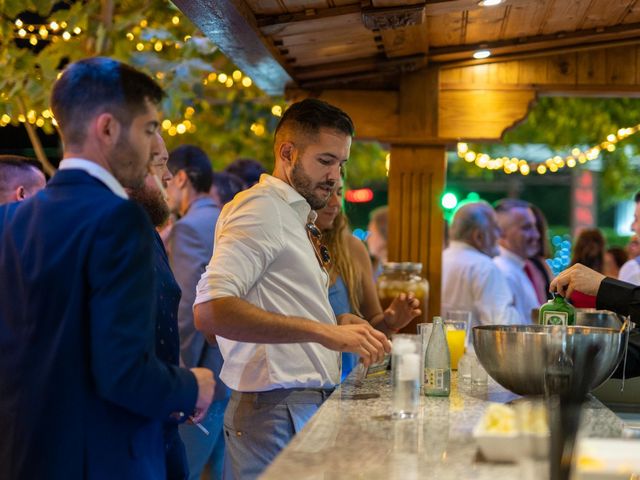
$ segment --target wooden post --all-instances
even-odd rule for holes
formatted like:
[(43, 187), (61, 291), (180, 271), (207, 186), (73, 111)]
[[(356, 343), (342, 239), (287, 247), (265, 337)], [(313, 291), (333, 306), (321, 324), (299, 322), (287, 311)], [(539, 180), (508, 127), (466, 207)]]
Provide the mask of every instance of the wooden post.
[[(443, 214), (440, 208), (440, 196), (444, 187), (446, 171), (446, 151), (444, 146), (412, 146), (392, 145), (389, 175), (389, 227), (388, 250), (389, 261), (406, 261), (421, 262), (423, 266), (423, 274), (429, 282), (430, 287), (427, 318), (440, 314), (441, 288), (441, 265), (444, 230)], [(424, 320), (418, 318), (402, 331), (416, 333), (416, 324)]]

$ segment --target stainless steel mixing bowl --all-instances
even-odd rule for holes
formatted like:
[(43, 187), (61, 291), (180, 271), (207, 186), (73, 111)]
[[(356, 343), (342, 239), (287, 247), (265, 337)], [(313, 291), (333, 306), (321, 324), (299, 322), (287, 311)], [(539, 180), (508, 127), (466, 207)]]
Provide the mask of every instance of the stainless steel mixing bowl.
[[(473, 327), (473, 341), (476, 354), (481, 363), (491, 377), (502, 386), (520, 395), (544, 395), (544, 374), (547, 363), (548, 349), (551, 338), (549, 327), (540, 325), (488, 325)], [(617, 329), (580, 326), (567, 327), (567, 352), (575, 360), (577, 352), (584, 352), (592, 345), (598, 345), (600, 349), (595, 359), (594, 368), (587, 372), (591, 379), (590, 390), (595, 389), (611, 376), (624, 355), (624, 341), (627, 333), (620, 333)]]

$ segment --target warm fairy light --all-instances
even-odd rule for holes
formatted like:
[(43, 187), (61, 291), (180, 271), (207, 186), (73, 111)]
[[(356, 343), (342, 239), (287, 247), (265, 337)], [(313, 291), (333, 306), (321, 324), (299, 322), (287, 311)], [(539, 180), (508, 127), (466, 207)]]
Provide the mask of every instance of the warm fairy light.
[(186, 42), (192, 38), (190, 35), (186, 35), (184, 38), (184, 42)]
[(250, 128), (250, 129), (256, 136), (260, 136), (264, 135), (265, 131), (265, 127), (262, 125), (258, 123), (253, 123)]
[(74, 34), (79, 35), (82, 31), (80, 27), (75, 27), (73, 30), (73, 32)]
[(54, 32), (58, 30), (59, 28), (59, 26), (57, 22), (53, 21), (49, 24), (50, 29), (54, 31)]
[(242, 78), (242, 72), (238, 70), (235, 70), (232, 74), (232, 76), (233, 80), (238, 81)]
[(67, 22), (63, 21), (61, 22), (60, 23), (60, 27), (64, 29), (65, 28), (67, 27)]
[(22, 21), (19, 18), (15, 20), (15, 25), (16, 27), (20, 28), (24, 25)]
[(213, 82), (214, 81), (217, 79), (217, 73), (213, 72), (211, 73), (209, 73), (208, 77), (207, 77), (209, 81)]
[(157, 53), (158, 52), (162, 51), (163, 47), (163, 45), (161, 41), (156, 41), (154, 45), (154, 49)]
[(187, 128), (184, 124), (181, 123), (176, 126), (176, 130), (178, 134), (183, 134), (186, 132)]
[(171, 20), (173, 25), (178, 25), (180, 22), (180, 18), (177, 16), (173, 16)]
[(220, 73), (218, 76), (218, 81), (223, 84), (227, 81), (228, 77), (225, 73)]
[(225, 86), (228, 88), (232, 87), (234, 83), (233, 79), (231, 78), (227, 78), (226, 83), (225, 81)]
[(133, 41), (134, 39), (134, 35), (130, 32), (129, 31), (126, 35), (126, 37), (128, 40)]
[(597, 145), (584, 150), (573, 148), (570, 155), (564, 157), (557, 155), (540, 162), (529, 162), (523, 159), (502, 157), (495, 159), (484, 153), (471, 151), (466, 143), (461, 142), (457, 144), (457, 156), (469, 163), (475, 163), (478, 167), (493, 170), (501, 169), (508, 174), (519, 172), (523, 175), (527, 175), (533, 171), (541, 175), (550, 172), (554, 173), (565, 167), (572, 168), (576, 166), (598, 158), (602, 150), (612, 152), (616, 150), (616, 143), (640, 131), (640, 124), (632, 127), (618, 129), (616, 133), (607, 135), (606, 140)]
[(140, 42), (136, 44), (136, 50), (138, 51), (142, 51), (144, 50), (144, 46), (142, 42), (141, 44)]
[(177, 130), (175, 126), (171, 126), (168, 130), (168, 134), (171, 136), (175, 136), (177, 132)]
[(41, 26), (38, 31), (38, 34), (44, 39), (46, 39), (47, 38), (49, 33), (47, 29), (43, 26)]
[(195, 112), (194, 108), (190, 106), (185, 109), (185, 118), (191, 118)]
[(71, 38), (71, 34), (69, 32), (65, 31), (62, 35), (62, 38), (66, 41), (67, 41)]
[(166, 77), (165, 76), (164, 72), (159, 71), (155, 73), (157, 74), (155, 75), (158, 80), (162, 80)]
[(38, 41), (35, 35), (32, 35), (29, 40), (29, 43), (34, 46), (37, 45)]
[(168, 130), (172, 125), (172, 122), (168, 119), (164, 119), (161, 124), (161, 125), (164, 130)]
[(249, 87), (252, 85), (252, 79), (248, 77), (244, 77), (241, 82), (243, 86), (248, 88)]
[(271, 112), (274, 116), (281, 117), (283, 112), (282, 111), (282, 107), (279, 105), (274, 105), (271, 110)]
[(148, 25), (148, 21), (146, 19), (142, 19), (144, 20), (141, 20), (139, 24), (141, 28), (146, 28)]
[(21, 28), (18, 32), (18, 36), (23, 38), (25, 37), (27, 33), (25, 29)]

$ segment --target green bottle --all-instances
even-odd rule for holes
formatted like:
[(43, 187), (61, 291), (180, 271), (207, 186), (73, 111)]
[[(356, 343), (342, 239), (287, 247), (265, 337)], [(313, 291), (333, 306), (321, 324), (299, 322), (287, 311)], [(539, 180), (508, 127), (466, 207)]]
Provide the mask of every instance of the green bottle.
[(575, 308), (561, 295), (553, 293), (553, 299), (542, 305), (539, 311), (539, 315), (538, 320), (540, 325), (556, 325), (571, 326), (575, 324)]

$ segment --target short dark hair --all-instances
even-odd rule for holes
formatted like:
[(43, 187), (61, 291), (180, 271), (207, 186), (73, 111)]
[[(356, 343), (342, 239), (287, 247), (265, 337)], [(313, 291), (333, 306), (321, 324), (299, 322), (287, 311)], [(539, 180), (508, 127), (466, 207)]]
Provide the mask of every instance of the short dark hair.
[(54, 85), (51, 97), (51, 107), (64, 142), (71, 145), (81, 145), (85, 140), (87, 127), (91, 118), (104, 112), (112, 113), (122, 125), (129, 126), (133, 118), (146, 110), (146, 100), (158, 105), (164, 95), (162, 88), (147, 75), (124, 63), (105, 57), (93, 57), (69, 64)]
[(253, 186), (254, 184), (258, 182), (261, 175), (267, 171), (262, 164), (256, 160), (249, 158), (239, 158), (235, 160), (225, 168), (225, 172), (235, 175), (244, 181), (246, 188)]
[(194, 145), (183, 145), (170, 152), (167, 165), (172, 174), (176, 175), (180, 170), (184, 170), (192, 185), (197, 192), (209, 192), (213, 179), (213, 171), (210, 160), (206, 153), (200, 148)]
[(520, 199), (510, 198), (504, 198), (494, 203), (494, 209), (496, 213), (504, 213), (516, 208), (532, 208), (530, 203)]
[(640, 203), (640, 191), (639, 191), (634, 195), (634, 199), (635, 203)]
[(15, 155), (0, 155), (0, 198), (9, 191), (21, 185), (28, 189), (35, 187), (38, 177), (34, 174), (34, 170), (43, 172), (42, 164), (37, 160), (32, 158)]
[(232, 200), (236, 194), (245, 189), (245, 183), (240, 177), (226, 171), (221, 172), (213, 172), (213, 186), (216, 187), (222, 206)]
[(350, 136), (354, 136), (354, 125), (349, 115), (340, 109), (326, 102), (317, 99), (309, 98), (293, 104), (285, 111), (276, 128), (275, 134), (277, 135), (280, 130), (286, 125), (290, 125), (308, 134), (317, 134), (321, 128), (329, 128), (343, 133)]

